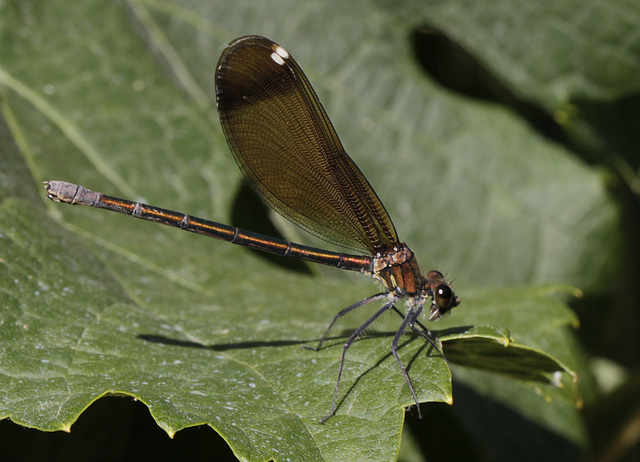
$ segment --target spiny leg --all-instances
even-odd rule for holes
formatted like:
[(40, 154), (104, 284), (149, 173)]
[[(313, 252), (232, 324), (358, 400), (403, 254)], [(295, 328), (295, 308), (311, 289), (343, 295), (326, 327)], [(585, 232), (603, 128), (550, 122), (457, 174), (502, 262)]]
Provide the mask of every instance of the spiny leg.
[(382, 314), (387, 311), (392, 307), (395, 300), (392, 300), (387, 303), (375, 313), (351, 334), (345, 343), (342, 354), (339, 369), (338, 375), (334, 391), (334, 396), (331, 412), (321, 419), (319, 423), (323, 423), (336, 413), (337, 400), (340, 382), (345, 360), (347, 350), (352, 344), (366, 329), (373, 322)]
[[(398, 344), (402, 335), (408, 326), (413, 326), (416, 320), (416, 317), (420, 314), (420, 310), (416, 311), (414, 307), (410, 307), (393, 339), (391, 350), (400, 367), (402, 373), (409, 387), (410, 391), (417, 406), (418, 412), (418, 417), (422, 418), (418, 399), (410, 378), (397, 352)], [(434, 343), (430, 340), (432, 344)]]
[(416, 319), (415, 323), (419, 325), (420, 329), (413, 324), (409, 326), (417, 333), (428, 341), (432, 346), (441, 358), (449, 365), (449, 362), (442, 350), (442, 344), (437, 336), (432, 333), (431, 331), (418, 321)]
[[(430, 343), (437, 352), (439, 356), (449, 364), (448, 360), (442, 351), (442, 347), (440, 342), (438, 338), (423, 324), (417, 319), (420, 313), (417, 313), (414, 320), (414, 323), (410, 324), (411, 329)], [(405, 314), (402, 313), (397, 307), (393, 306), (392, 308), (400, 317), (405, 318)], [(416, 327), (416, 323), (420, 328)]]
[(310, 349), (316, 351), (320, 350), (329, 333), (339, 318), (340, 318), (355, 309), (359, 307), (369, 303), (386, 297), (389, 294), (386, 292), (373, 295), (351, 305), (341, 310), (333, 319), (325, 331), (320, 340), (318, 344), (315, 348), (307, 345), (303, 345), (303, 349), (304, 348)]

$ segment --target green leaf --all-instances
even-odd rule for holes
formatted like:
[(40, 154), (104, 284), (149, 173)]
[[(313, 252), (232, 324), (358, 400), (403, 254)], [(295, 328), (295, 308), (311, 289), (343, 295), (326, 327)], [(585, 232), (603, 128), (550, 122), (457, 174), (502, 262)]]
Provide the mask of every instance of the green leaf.
[[(403, 31), (384, 10), (365, 5), (323, 1), (278, 8), (256, 6), (254, 2), (83, 2), (79, 4), (51, 1), (34, 3), (6, 2), (0, 6), (0, 148), (0, 388), (2, 395), (0, 414), (18, 423), (43, 430), (69, 430), (84, 409), (101, 396), (119, 393), (145, 402), (158, 424), (171, 435), (185, 427), (208, 424), (221, 434), (241, 460), (390, 460), (396, 456), (406, 407), (414, 403), (389, 347), (400, 318), (390, 315), (375, 324), (377, 334), (361, 339), (348, 351), (336, 415), (321, 426), (317, 421), (330, 410), (344, 334), (362, 323), (373, 306), (345, 319), (325, 348), (315, 353), (299, 346), (315, 343), (338, 310), (379, 290), (366, 279), (332, 270), (310, 276), (241, 248), (105, 212), (44, 202), (40, 181), (51, 179), (72, 181), (97, 190), (228, 223), (238, 209), (258, 210), (252, 199), (236, 201), (242, 178), (230, 155), (215, 116), (213, 78), (218, 55), (228, 41), (249, 32), (267, 35), (287, 48), (307, 72), (347, 149), (380, 194), (402, 237), (416, 253), (424, 269), (448, 270), (463, 301), (447, 320), (433, 325), (452, 361), (543, 381), (542, 372), (577, 369), (565, 326), (574, 324), (574, 318), (544, 284), (566, 283), (593, 290), (603, 284), (616, 244), (617, 211), (606, 192), (602, 175), (544, 139), (508, 111), (452, 95), (429, 80), (417, 66)], [(417, 337), (407, 336), (400, 350), (421, 402), (452, 400), (448, 364)], [(318, 244), (279, 222), (287, 238)], [(484, 390), (497, 375), (488, 374), (471, 385)], [(561, 391), (562, 403), (571, 403), (575, 400)]]
[(634, 33), (637, 19), (634, 0), (619, 0), (612, 3), (596, 0), (555, 2), (551, 0), (544, 0), (522, 4), (489, 5), (471, 0), (460, 0), (453, 2), (434, 2), (427, 8), (419, 2), (405, 2), (400, 6), (388, 0), (376, 0), (379, 5), (417, 27), (427, 24), (438, 29), (470, 53), (496, 76), (501, 83), (523, 99), (539, 102), (552, 111), (562, 109), (573, 100), (589, 101), (610, 100), (638, 92), (640, 83), (636, 77), (640, 69), (636, 55), (640, 40)]

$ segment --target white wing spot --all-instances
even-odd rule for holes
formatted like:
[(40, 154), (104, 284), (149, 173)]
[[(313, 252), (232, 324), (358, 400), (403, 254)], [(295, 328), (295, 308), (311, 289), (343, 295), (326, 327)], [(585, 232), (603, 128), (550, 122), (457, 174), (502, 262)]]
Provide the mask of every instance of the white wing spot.
[(277, 46), (275, 50), (276, 53), (284, 59), (285, 59), (289, 58), (289, 54), (285, 49), (280, 46)]
[(277, 52), (273, 52), (271, 55), (272, 60), (279, 65), (284, 65), (284, 60)]

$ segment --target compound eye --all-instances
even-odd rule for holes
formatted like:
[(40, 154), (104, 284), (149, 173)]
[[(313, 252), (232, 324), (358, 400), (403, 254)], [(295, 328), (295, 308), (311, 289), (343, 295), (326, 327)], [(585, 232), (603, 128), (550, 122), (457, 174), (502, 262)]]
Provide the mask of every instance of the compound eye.
[(441, 314), (443, 314), (449, 310), (454, 301), (454, 296), (453, 292), (449, 286), (445, 284), (441, 284), (436, 287), (434, 295), (435, 303), (440, 309)]

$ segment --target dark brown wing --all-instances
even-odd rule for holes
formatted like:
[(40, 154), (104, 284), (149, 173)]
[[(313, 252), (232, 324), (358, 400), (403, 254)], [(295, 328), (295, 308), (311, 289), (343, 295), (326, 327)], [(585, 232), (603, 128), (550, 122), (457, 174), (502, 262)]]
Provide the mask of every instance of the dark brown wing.
[(365, 177), (345, 151), (328, 117), (309, 82), (299, 66), (283, 48), (266, 38), (258, 36), (247, 36), (235, 40), (223, 52), (218, 64), (216, 75), (216, 99), (221, 122), (227, 141), (239, 167), (265, 201), (276, 211), (309, 232), (329, 241), (349, 248), (365, 250), (372, 254), (389, 250), (398, 243), (396, 231), (384, 207)]

